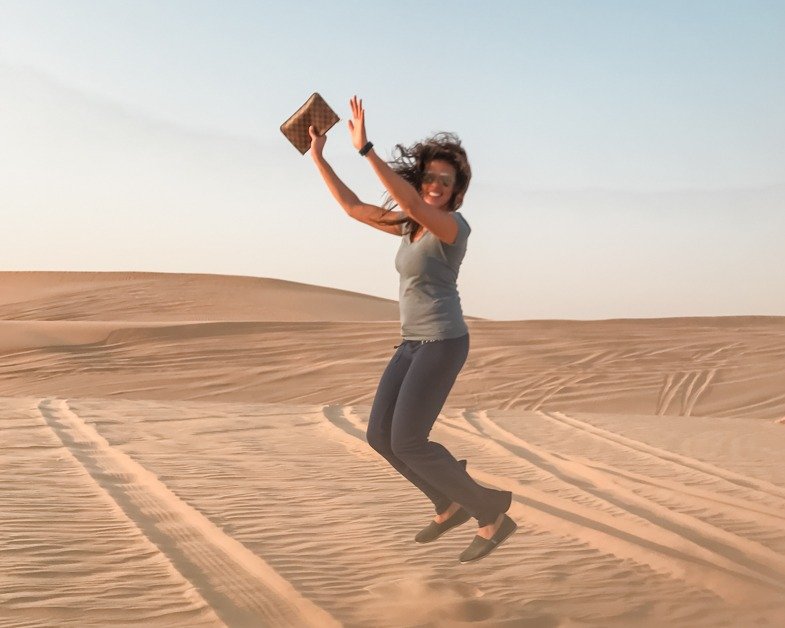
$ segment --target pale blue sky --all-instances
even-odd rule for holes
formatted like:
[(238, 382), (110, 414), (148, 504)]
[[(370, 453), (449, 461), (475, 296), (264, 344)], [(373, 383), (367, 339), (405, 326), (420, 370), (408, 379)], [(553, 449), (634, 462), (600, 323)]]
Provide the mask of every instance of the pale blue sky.
[(785, 313), (785, 269), (781, 243), (785, 222), (785, 2), (609, 2), (407, 2), (69, 1), (0, 0), (0, 211), (6, 224), (0, 235), (1, 270), (136, 270), (228, 273), (280, 278), (397, 298), (396, 239), (349, 220), (327, 194), (309, 157), (301, 157), (280, 135), (278, 125), (314, 91), (320, 91), (344, 119), (329, 134), (326, 155), (340, 175), (367, 202), (379, 201), (382, 190), (365, 162), (352, 150), (345, 127), (348, 97), (357, 92), (366, 102), (369, 134), (382, 154), (440, 129), (458, 132), (468, 149), (475, 176), (462, 211), (474, 229), (459, 283), (466, 314), (504, 319), (645, 317)]

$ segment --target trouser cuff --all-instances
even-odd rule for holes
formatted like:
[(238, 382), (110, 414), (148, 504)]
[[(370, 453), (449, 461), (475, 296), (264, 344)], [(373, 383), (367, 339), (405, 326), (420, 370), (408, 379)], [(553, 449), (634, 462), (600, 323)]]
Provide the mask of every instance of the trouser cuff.
[(496, 491), (499, 507), (492, 511), (485, 511), (478, 516), (478, 527), (483, 527), (495, 523), (495, 522), (499, 515), (508, 511), (511, 505), (512, 497), (512, 493), (508, 491)]

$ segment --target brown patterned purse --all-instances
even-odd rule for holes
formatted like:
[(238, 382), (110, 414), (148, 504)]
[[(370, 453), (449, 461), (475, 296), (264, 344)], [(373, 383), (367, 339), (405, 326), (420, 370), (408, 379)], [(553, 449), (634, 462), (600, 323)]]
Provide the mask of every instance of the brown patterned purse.
[(309, 126), (313, 124), (318, 134), (323, 135), (338, 122), (339, 118), (319, 94), (315, 92), (280, 128), (282, 132), (286, 137), (303, 155), (310, 149), (311, 141), (308, 131)]

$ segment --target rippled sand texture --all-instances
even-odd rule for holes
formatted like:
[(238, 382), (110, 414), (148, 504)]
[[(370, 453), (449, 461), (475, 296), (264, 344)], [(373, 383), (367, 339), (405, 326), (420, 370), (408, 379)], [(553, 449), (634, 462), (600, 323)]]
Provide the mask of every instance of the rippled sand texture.
[[(56, 275), (17, 273), (0, 303), (0, 441), (0, 626), (525, 626), (785, 626), (785, 427), (785, 320), (773, 318), (576, 322), (473, 322), (471, 356), (431, 436), (469, 463), (468, 470), (481, 483), (511, 490), (518, 532), (490, 558), (463, 566), (456, 559), (475, 534), (471, 522), (429, 545), (416, 545), (412, 537), (432, 516), (430, 504), (367, 446), (364, 436), (373, 389), (398, 337), (396, 322), (378, 320), (378, 299), (367, 312), (362, 295), (319, 293), (327, 312), (353, 306), (356, 322), (319, 321), (308, 298), (320, 289), (268, 292), (270, 312), (301, 308), (297, 319), (243, 319), (270, 286), (214, 277)], [(190, 297), (157, 320), (154, 309), (173, 291)], [(104, 312), (99, 286), (114, 292)], [(94, 296), (80, 306), (83, 292)]]

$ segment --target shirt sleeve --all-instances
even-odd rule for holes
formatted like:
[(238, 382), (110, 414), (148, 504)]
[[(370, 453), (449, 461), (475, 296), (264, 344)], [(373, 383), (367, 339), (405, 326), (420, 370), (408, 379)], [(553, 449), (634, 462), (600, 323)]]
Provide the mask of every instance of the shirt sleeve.
[(446, 245), (449, 246), (454, 246), (465, 245), (471, 232), (471, 227), (462, 215), (457, 210), (454, 214), (458, 227), (458, 234), (455, 241), (452, 245)]

